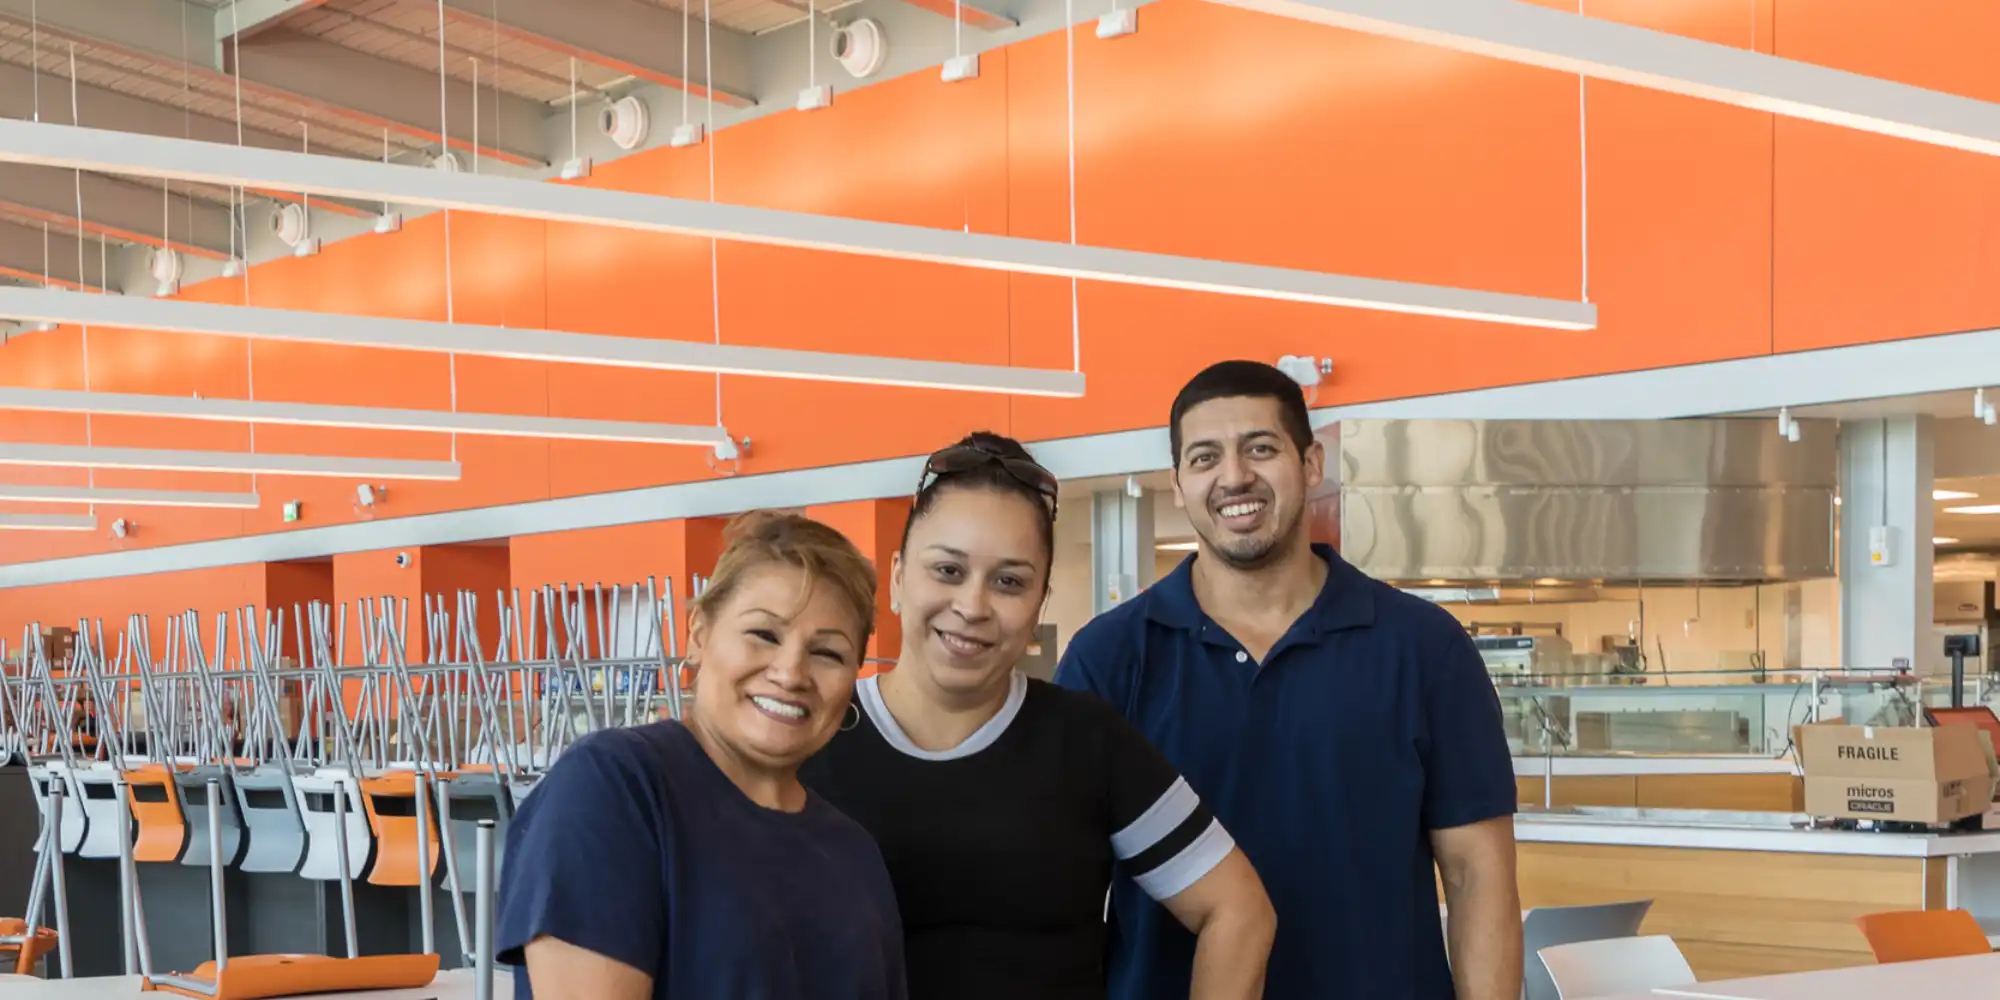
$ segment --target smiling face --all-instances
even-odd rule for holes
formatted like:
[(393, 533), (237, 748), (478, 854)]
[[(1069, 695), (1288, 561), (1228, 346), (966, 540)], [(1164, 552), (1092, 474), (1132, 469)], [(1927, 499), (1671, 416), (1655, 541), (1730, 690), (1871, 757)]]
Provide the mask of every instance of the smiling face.
[(1176, 505), (1184, 508), (1206, 554), (1212, 554), (1235, 569), (1256, 569), (1307, 543), (1304, 515), (1309, 494), (1322, 483), (1324, 453), (1318, 442), (1312, 443), (1303, 455), (1285, 431), (1278, 400), (1259, 397), (1225, 397), (1206, 401), (1187, 410), (1180, 420), (1181, 447), (1174, 476)]
[(737, 762), (769, 773), (789, 773), (828, 742), (843, 721), (850, 702), (861, 657), (864, 623), (824, 584), (803, 592), (808, 579), (802, 568), (773, 563), (747, 571), (739, 588), (719, 607), (698, 609), (691, 623), (687, 660), (699, 664), (690, 721), (705, 740)]
[(946, 694), (973, 698), (1005, 686), (1032, 639), (1047, 592), (1048, 569), (1042, 520), (1046, 516), (1033, 500), (1015, 493), (979, 488), (950, 488), (939, 494), (927, 513), (911, 524), (904, 551), (895, 557), (891, 584), (900, 608), (903, 644), (899, 668), (915, 667), (923, 682)]

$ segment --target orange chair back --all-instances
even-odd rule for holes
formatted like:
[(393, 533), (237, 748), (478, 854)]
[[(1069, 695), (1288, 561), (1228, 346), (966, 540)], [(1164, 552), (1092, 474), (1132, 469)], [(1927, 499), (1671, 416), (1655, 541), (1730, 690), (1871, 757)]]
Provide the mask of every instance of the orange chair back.
[(1921, 910), (1884, 912), (1860, 917), (1857, 921), (1878, 962), (1884, 964), (1991, 953), (1992, 949), (1985, 932), (1974, 917), (1966, 910)]
[[(426, 794), (421, 802), (417, 800), (414, 774), (409, 772), (390, 772), (376, 777), (363, 778), (360, 787), (366, 813), (376, 839), (377, 851), (376, 862), (365, 880), (372, 884), (388, 886), (415, 886), (427, 884), (437, 869), (440, 859), (439, 835), (436, 815)], [(428, 820), (428, 844), (429, 870), (424, 870), (418, 847), (418, 809), (422, 809)]]
[(133, 847), (133, 858), (140, 862), (170, 863), (178, 860), (187, 838), (186, 823), (173, 773), (164, 765), (154, 763), (137, 766), (126, 773), (132, 814), (139, 828)]

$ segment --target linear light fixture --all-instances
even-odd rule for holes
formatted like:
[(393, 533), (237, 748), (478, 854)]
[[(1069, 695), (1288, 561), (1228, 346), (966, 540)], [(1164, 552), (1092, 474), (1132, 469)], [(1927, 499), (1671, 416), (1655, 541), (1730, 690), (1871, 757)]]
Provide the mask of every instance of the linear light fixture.
[(0, 120), (0, 160), (195, 182), (304, 191), (314, 194), (629, 229), (1011, 272), (1568, 330), (1594, 329), (1597, 309), (1587, 303), (862, 220), (464, 173), (449, 174), (424, 168), (25, 121)]
[(91, 515), (37, 514), (10, 514), (0, 513), (0, 531), (10, 530), (19, 531), (91, 531), (97, 528), (97, 519)]
[(2000, 514), (2000, 504), (1983, 504), (1943, 508), (1945, 513), (1964, 515), (1991, 515)]
[(366, 479), (459, 480), (462, 466), (457, 462), (231, 452), (193, 451), (63, 445), (0, 443), (0, 465), (32, 465), (36, 466), (194, 472), (238, 473)]
[(41, 289), (0, 287), (0, 316), (41, 321), (349, 346), (443, 352), (524, 360), (1059, 397), (1082, 396), (1086, 377), (1079, 372), (840, 354), (731, 345), (369, 317)]
[(1214, 0), (1221, 3), (1276, 16), (1332, 26), (1873, 133), (1989, 155), (2000, 155), (2000, 105), (1789, 59), (1512, 0)]
[(26, 485), (0, 483), (0, 501), (186, 508), (257, 509), (261, 498), (255, 493), (99, 488), (80, 486)]
[(0, 388), (0, 409), (166, 418), (224, 422), (451, 433), (472, 435), (712, 446), (728, 441), (728, 434), (719, 427), (535, 416), (439, 411), (64, 390)]

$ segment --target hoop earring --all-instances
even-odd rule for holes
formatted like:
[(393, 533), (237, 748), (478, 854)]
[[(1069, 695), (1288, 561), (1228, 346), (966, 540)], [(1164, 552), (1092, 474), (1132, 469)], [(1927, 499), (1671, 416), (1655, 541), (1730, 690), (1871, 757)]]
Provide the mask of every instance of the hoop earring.
[(858, 704), (851, 701), (848, 710), (848, 720), (841, 727), (840, 732), (847, 732), (857, 728), (860, 723), (860, 710)]

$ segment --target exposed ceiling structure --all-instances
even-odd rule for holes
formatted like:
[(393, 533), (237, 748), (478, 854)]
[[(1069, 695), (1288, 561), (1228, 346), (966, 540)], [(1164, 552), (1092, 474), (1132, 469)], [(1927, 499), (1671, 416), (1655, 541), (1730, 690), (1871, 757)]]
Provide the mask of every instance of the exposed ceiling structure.
[[(973, 52), (1058, 27), (1065, 5), (1047, 0), (1015, 0), (1007, 10), (941, 0), (689, 0), (218, 0), (0, 0), (0, 117), (78, 124), (117, 131), (407, 163), (430, 163), (449, 148), (459, 168), (545, 179), (574, 153), (600, 163), (630, 154), (600, 134), (595, 116), (612, 100), (635, 96), (676, 120), (683, 100), (714, 101), (716, 127), (791, 107), (805, 82), (808, 9), (821, 17), (816, 40), (824, 47), (833, 26), (863, 15), (882, 23), (892, 40), (891, 56), (867, 82), (935, 66), (958, 43)], [(233, 256), (255, 261), (292, 252), (267, 233), (271, 215), (300, 195), (273, 190), (236, 192), (220, 187), (0, 163), (0, 282), (153, 294), (146, 272), (150, 250), (165, 246), (185, 256), (189, 280), (212, 276)], [(313, 197), (310, 230), (330, 240), (369, 231), (384, 206)], [(663, 128), (640, 149), (665, 143)], [(78, 265), (77, 231), (87, 244)]]

